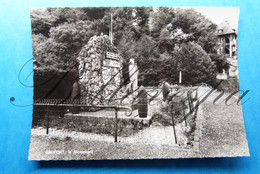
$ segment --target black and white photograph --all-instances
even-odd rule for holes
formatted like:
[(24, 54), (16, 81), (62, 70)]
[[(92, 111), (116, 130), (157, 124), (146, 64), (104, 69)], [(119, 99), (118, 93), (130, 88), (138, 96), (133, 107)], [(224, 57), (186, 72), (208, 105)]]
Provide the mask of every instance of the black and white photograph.
[(243, 117), (242, 104), (247, 102), (247, 92), (239, 89), (238, 44), (239, 7), (79, 7), (81, 8), (30, 8), (33, 54), (33, 74), (34, 86), (32, 123), (29, 156), (29, 160), (70, 160), (135, 159), (203, 158), (210, 157), (226, 157), (249, 156), (249, 152)]

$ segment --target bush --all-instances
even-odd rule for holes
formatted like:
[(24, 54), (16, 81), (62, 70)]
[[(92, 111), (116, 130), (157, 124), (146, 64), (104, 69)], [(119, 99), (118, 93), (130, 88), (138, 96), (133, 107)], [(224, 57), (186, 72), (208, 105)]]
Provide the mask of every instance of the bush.
[(234, 92), (239, 90), (239, 83), (238, 79), (234, 78), (230, 78), (226, 80), (222, 80), (222, 81), (218, 79), (215, 79), (214, 84), (214, 86), (213, 87), (218, 90), (220, 91), (224, 90), (222, 91), (229, 92)]
[(227, 60), (224, 55), (211, 54), (209, 55), (211, 59), (214, 63), (215, 63), (217, 71), (220, 73), (222, 73), (223, 69), (228, 70), (230, 66)]
[[(184, 119), (183, 109), (185, 109), (186, 108), (185, 103), (185, 99), (181, 97), (177, 96), (176, 96), (171, 100), (173, 101), (165, 102), (161, 107), (160, 112), (155, 114), (152, 119), (153, 122), (158, 122), (162, 124), (164, 126), (168, 126), (172, 125), (172, 114), (173, 114), (175, 124), (181, 123)], [(173, 113), (171, 113), (172, 111)]]

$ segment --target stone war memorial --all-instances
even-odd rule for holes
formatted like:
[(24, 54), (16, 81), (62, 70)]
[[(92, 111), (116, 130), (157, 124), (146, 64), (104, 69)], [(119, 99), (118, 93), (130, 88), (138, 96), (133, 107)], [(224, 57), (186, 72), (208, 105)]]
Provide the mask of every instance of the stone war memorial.
[(110, 97), (114, 97), (111, 95), (115, 95), (114, 98), (118, 97), (121, 91), (117, 92), (116, 91), (122, 83), (122, 58), (118, 55), (118, 51), (111, 43), (107, 35), (103, 35), (101, 36), (94, 36), (89, 40), (88, 44), (83, 47), (79, 54), (79, 56), (77, 59), (79, 66), (78, 65), (79, 75), (79, 81), (78, 81), (80, 88), (80, 96), (82, 101), (83, 99), (87, 103), (91, 105), (102, 105), (106, 104), (107, 105), (111, 104)]

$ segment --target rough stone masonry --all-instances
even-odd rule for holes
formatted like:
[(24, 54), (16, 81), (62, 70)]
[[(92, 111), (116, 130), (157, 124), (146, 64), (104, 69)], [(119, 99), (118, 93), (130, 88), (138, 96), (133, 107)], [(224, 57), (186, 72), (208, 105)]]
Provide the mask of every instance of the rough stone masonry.
[[(108, 36), (104, 35), (100, 36), (93, 36), (89, 41), (82, 49), (77, 57), (79, 73), (79, 84), (80, 90), (81, 100), (83, 100), (88, 104), (93, 105), (97, 105), (112, 104), (108, 100), (114, 92), (120, 85), (122, 78), (122, 58), (118, 55), (118, 51), (111, 43)], [(116, 98), (118, 97), (119, 93), (113, 97)]]

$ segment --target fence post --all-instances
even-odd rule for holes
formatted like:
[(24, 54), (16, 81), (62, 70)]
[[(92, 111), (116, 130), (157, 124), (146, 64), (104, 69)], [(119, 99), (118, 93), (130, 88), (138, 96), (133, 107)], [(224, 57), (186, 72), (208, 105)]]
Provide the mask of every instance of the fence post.
[(49, 132), (49, 110), (47, 105), (47, 120), (46, 133), (47, 135)]
[(191, 112), (194, 112), (194, 102), (191, 94), (190, 92), (189, 99), (190, 97), (191, 107)]
[(194, 113), (194, 117), (196, 118), (197, 117), (198, 109), (200, 108), (198, 108), (200, 104), (198, 103), (201, 101), (197, 100), (197, 102), (195, 106), (196, 108), (194, 109), (196, 109)]
[(182, 107), (183, 113), (182, 113), (184, 117), (185, 122), (185, 126), (187, 126), (187, 123), (185, 109), (185, 102), (186, 101), (182, 102)]
[(189, 106), (190, 114), (193, 112), (193, 108), (192, 105), (193, 105), (191, 97), (189, 90), (187, 93), (187, 97)]
[(119, 108), (115, 107), (115, 137), (114, 141), (117, 142), (117, 129), (118, 115), (118, 109)]
[(173, 129), (175, 141), (175, 144), (177, 144), (177, 138), (176, 134), (175, 125), (173, 113), (173, 105), (171, 102), (171, 113), (172, 119)]

